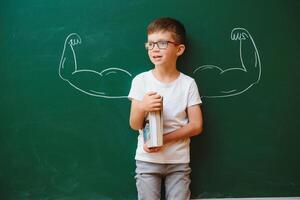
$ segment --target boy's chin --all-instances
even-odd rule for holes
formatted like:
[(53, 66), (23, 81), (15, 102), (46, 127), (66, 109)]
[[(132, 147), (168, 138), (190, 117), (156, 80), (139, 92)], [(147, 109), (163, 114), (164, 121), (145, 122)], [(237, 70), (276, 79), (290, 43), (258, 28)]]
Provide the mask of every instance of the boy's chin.
[(156, 67), (160, 67), (164, 65), (161, 63), (154, 63), (152, 64)]
[(162, 61), (155, 61), (151, 60), (152, 63), (156, 66), (163, 65), (165, 63)]

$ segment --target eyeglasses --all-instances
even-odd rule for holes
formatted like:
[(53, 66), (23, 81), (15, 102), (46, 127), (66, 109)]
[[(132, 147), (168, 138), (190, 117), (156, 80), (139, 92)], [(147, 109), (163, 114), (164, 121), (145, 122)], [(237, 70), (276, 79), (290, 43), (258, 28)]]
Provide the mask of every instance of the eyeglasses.
[(158, 48), (161, 49), (167, 49), (169, 43), (176, 45), (180, 45), (178, 43), (170, 41), (159, 41), (157, 42), (149, 42), (145, 43), (145, 46), (146, 50), (152, 50), (155, 46), (156, 44)]

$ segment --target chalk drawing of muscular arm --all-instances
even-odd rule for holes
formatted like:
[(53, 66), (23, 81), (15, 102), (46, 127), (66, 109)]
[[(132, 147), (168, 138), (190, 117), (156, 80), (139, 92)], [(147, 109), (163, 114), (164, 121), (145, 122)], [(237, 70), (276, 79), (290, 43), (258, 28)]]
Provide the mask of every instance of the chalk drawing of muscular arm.
[(119, 68), (107, 68), (99, 72), (93, 70), (85, 69), (79, 69), (77, 64), (77, 60), (75, 50), (76, 46), (81, 45), (82, 41), (80, 37), (77, 33), (70, 33), (65, 40), (64, 46), (61, 58), (59, 65), (59, 74), (60, 78), (67, 82), (73, 87), (81, 92), (91, 96), (107, 98), (127, 98), (128, 92), (128, 87), (130, 87), (126, 85), (131, 83), (132, 77), (131, 73), (123, 69)]
[(204, 65), (197, 68), (193, 71), (193, 76), (197, 82), (201, 89), (202, 97), (211, 98), (229, 97), (241, 94), (249, 89), (260, 81), (261, 73), (261, 63), (258, 51), (254, 41), (250, 33), (246, 29), (242, 28), (234, 28), (231, 33), (231, 40), (239, 42), (239, 54), (240, 66), (226, 69), (224, 70), (218, 66), (212, 65)]

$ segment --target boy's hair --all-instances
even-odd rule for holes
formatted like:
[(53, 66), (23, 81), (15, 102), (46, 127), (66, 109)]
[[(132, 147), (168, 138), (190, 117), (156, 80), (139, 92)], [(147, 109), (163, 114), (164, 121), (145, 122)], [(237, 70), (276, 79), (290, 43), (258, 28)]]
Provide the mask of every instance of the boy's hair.
[(147, 33), (148, 35), (153, 33), (163, 31), (161, 32), (167, 31), (172, 33), (173, 38), (175, 41), (176, 42), (181, 44), (185, 44), (186, 40), (186, 32), (184, 27), (182, 23), (175, 19), (174, 19), (167, 17), (163, 17), (165, 18), (160, 18), (156, 19), (149, 24), (147, 28)]

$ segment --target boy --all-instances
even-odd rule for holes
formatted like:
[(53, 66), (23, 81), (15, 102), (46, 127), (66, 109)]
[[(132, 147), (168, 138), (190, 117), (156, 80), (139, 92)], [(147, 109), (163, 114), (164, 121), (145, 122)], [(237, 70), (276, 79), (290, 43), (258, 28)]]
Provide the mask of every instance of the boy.
[(128, 96), (131, 101), (130, 125), (132, 129), (139, 130), (143, 129), (144, 122), (148, 112), (155, 111), (163, 109), (164, 131), (163, 141), (164, 143), (163, 147), (148, 148), (143, 140), (142, 133), (138, 137), (138, 144), (135, 158), (136, 160), (136, 183), (139, 199), (159, 200), (161, 195), (161, 179), (165, 180), (166, 199), (171, 200), (181, 200), (190, 199), (190, 191), (189, 189), (190, 179), (189, 175), (191, 171), (189, 165), (190, 160), (189, 149), (190, 137), (200, 134), (202, 131), (202, 115), (200, 107), (201, 101), (195, 80), (190, 77), (178, 71), (176, 66), (177, 58), (182, 55), (185, 49), (185, 31), (184, 27), (179, 21), (169, 18), (160, 18), (150, 23), (147, 29), (148, 37), (148, 41), (145, 45), (150, 59), (154, 65), (154, 69), (140, 74), (133, 79), (131, 88)]

